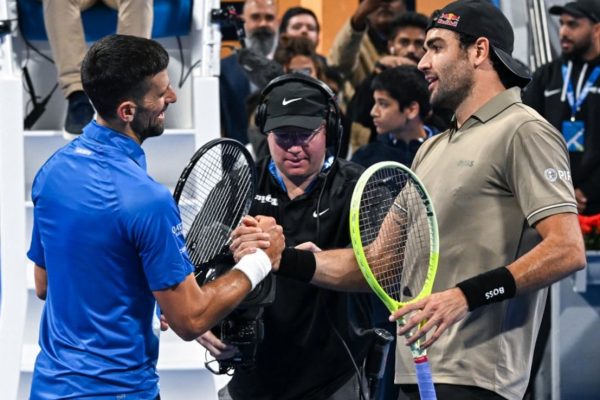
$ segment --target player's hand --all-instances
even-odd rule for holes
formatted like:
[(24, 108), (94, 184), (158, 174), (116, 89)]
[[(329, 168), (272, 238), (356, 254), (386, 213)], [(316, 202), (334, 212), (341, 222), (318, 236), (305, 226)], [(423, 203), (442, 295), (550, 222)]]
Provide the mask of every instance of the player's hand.
[(237, 262), (244, 256), (255, 252), (257, 248), (263, 249), (269, 257), (274, 271), (278, 269), (282, 251), (285, 246), (285, 240), (282, 227), (276, 224), (275, 218), (264, 216), (258, 216), (255, 218), (247, 216), (242, 219), (242, 224), (232, 232), (232, 241), (230, 249), (234, 256), (234, 260)]
[(269, 246), (264, 250), (271, 260), (271, 264), (274, 271), (278, 270), (281, 259), (282, 253), (285, 247), (285, 237), (283, 234), (283, 230), (282, 226), (276, 224), (275, 218), (263, 216), (257, 216), (258, 226), (261, 230), (269, 235)]
[(218, 360), (222, 360), (229, 359), (235, 356), (239, 351), (237, 347), (232, 345), (225, 344), (210, 331), (209, 330), (195, 340), (206, 348), (213, 357)]
[[(416, 66), (417, 64), (415, 61), (407, 57), (391, 55), (387, 55), (382, 57), (378, 60), (378, 64), (380, 64), (388, 68), (394, 68), (400, 66), (407, 65), (412, 66)], [(378, 70), (378, 72), (381, 72), (381, 68), (376, 67)]]
[(245, 216), (242, 220), (241, 225), (234, 230), (231, 235), (232, 243), (231, 241), (230, 250), (234, 256), (236, 264), (245, 255), (250, 254), (255, 252), (257, 248), (264, 249), (268, 248), (270, 243), (269, 241), (270, 237), (269, 233), (263, 231), (258, 225), (258, 220), (250, 216)]
[(317, 246), (317, 245), (310, 241), (296, 245), (294, 248), (297, 249), (310, 251), (314, 253), (323, 251), (322, 250), (322, 249)]
[[(397, 320), (404, 316), (405, 325), (398, 327), (398, 336), (402, 335), (415, 329), (410, 338), (406, 340), (406, 345), (410, 345), (427, 334), (428, 338), (421, 344), (421, 348), (427, 348), (437, 341), (444, 331), (457, 322), (463, 319), (468, 314), (468, 306), (466, 298), (459, 288), (452, 288), (442, 292), (434, 293), (417, 302), (409, 304), (394, 312), (390, 317), (391, 321)], [(423, 326), (419, 329), (418, 325), (422, 322), (424, 322)]]
[(355, 12), (351, 18), (351, 22), (353, 27), (357, 30), (362, 31), (366, 29), (366, 23), (368, 15), (377, 10), (381, 6), (387, 2), (384, 0), (365, 0), (360, 2), (358, 7)]
[(579, 213), (582, 213), (585, 209), (587, 205), (587, 198), (583, 192), (579, 188), (575, 188), (575, 196), (577, 203), (577, 208)]

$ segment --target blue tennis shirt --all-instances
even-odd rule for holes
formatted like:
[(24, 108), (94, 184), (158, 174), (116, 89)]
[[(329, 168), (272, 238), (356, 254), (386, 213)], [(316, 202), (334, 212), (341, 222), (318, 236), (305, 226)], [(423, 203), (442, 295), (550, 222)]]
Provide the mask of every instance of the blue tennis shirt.
[(47, 297), (41, 320), (39, 342), (41, 351), (36, 360), (30, 399), (63, 399), (84, 397), (130, 399), (154, 399), (158, 393), (158, 376), (155, 369), (158, 356), (158, 321), (154, 313), (155, 303), (152, 291), (164, 289), (181, 282), (193, 269), (186, 252), (178, 209), (168, 189), (148, 176), (144, 151), (136, 142), (122, 134), (99, 125), (94, 121), (87, 126), (81, 136), (55, 153), (40, 169), (33, 182), (34, 222), (29, 258), (46, 269), (48, 280)]

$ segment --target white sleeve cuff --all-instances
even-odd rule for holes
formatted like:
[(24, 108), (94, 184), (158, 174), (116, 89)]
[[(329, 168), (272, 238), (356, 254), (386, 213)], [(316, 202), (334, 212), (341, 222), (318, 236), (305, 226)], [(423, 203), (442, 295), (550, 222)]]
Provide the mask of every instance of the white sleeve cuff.
[(245, 274), (251, 282), (252, 290), (271, 272), (271, 263), (269, 258), (263, 250), (257, 249), (258, 250), (254, 253), (246, 255), (232, 268), (239, 270)]

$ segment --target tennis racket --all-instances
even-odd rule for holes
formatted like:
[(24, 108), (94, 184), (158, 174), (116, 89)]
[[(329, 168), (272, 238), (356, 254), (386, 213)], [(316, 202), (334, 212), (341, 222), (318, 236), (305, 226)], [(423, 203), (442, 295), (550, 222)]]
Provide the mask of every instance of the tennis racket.
[[(372, 289), (392, 313), (407, 304), (421, 299), (431, 293), (439, 256), (437, 223), (432, 203), (422, 183), (410, 169), (397, 162), (380, 162), (369, 167), (360, 177), (354, 190), (351, 201), (350, 218), (350, 230), (353, 249), (361, 271)], [(418, 341), (409, 347), (415, 362), (420, 398), (429, 400), (436, 399), (435, 391), (426, 352)], [(399, 320), (399, 324), (404, 324), (403, 320)]]
[(201, 284), (221, 274), (217, 267), (228, 252), (231, 231), (238, 226), (243, 216), (247, 214), (255, 195), (257, 184), (255, 164), (248, 150), (238, 141), (230, 139), (214, 139), (197, 150), (183, 171), (174, 190), (174, 198), (179, 207), (187, 251), (191, 261), (196, 267), (195, 274), (197, 281)]

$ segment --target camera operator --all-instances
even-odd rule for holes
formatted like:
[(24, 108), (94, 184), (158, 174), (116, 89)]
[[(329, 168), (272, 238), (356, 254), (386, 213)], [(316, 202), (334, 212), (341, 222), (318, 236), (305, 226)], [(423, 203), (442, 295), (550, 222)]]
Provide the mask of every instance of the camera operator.
[[(327, 144), (336, 149), (341, 137), (340, 117), (333, 93), (325, 84), (313, 78), (299, 74), (288, 74), (275, 79), (263, 90), (257, 111), (256, 125), (267, 137), (270, 155), (258, 163), (259, 177), (258, 193), (249, 214), (273, 216), (283, 227), (287, 245), (307, 249), (344, 247), (350, 244), (348, 218), (351, 195), (362, 168), (328, 153)], [(350, 352), (358, 366), (363, 365), (370, 339), (364, 332), (371, 327), (368, 295), (346, 293), (324, 289), (291, 279), (275, 276), (276, 286), (274, 302), (263, 309), (264, 339), (258, 346), (254, 365), (250, 368), (236, 367), (231, 382), (219, 392), (219, 399), (279, 399), (360, 399), (359, 387), (364, 385), (352, 362)], [(210, 332), (197, 339), (218, 359), (229, 358), (236, 352), (236, 348), (225, 344)], [(285, 250), (292, 257), (302, 257), (303, 251)]]

